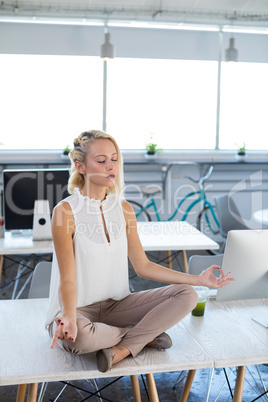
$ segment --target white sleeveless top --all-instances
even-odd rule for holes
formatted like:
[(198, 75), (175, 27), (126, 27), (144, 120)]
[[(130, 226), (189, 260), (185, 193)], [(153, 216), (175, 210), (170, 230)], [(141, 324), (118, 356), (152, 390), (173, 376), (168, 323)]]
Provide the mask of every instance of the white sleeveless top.
[[(109, 193), (103, 202), (81, 195), (79, 188), (74, 188), (74, 194), (61, 201), (61, 203), (67, 202), (70, 206), (74, 216), (75, 226), (75, 234), (73, 239), (73, 243), (75, 262), (75, 270), (77, 286), (77, 307), (81, 307), (111, 298), (116, 300), (120, 300), (130, 294), (129, 288), (127, 246), (126, 225), (120, 200), (116, 194)], [(61, 309), (59, 300), (58, 291), (60, 280), (59, 267), (54, 249), (53, 253), (52, 268), (49, 299), (49, 307), (45, 326), (49, 325), (59, 313)], [(110, 243), (105, 234), (100, 207), (102, 207), (103, 214), (109, 237)]]

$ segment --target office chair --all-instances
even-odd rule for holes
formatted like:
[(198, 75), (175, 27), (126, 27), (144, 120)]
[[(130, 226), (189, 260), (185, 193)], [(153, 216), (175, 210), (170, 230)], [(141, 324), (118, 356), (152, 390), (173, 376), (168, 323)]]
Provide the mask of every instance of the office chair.
[(52, 264), (53, 263), (45, 261), (41, 261), (43, 262), (38, 263), (35, 268), (33, 274), (31, 283), (29, 291), (28, 298), (48, 298), (49, 296), (49, 291), (51, 272)]
[(215, 255), (194, 255), (189, 258), (189, 262), (188, 273), (192, 275), (197, 275), (201, 274), (201, 272), (207, 268), (212, 265), (217, 265), (221, 266), (222, 265), (223, 255), (225, 254), (219, 254)]
[(217, 210), (217, 214), (220, 225), (220, 233), (223, 238), (227, 238), (228, 231), (233, 230), (237, 230), (250, 229), (242, 222), (242, 218), (237, 207), (235, 203), (232, 199), (228, 194), (225, 194), (221, 196), (214, 196), (214, 198)]

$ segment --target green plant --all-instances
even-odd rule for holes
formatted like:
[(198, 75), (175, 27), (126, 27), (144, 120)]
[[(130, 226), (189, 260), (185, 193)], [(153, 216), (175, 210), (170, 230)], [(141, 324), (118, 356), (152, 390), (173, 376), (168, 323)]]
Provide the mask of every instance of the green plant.
[(246, 149), (246, 146), (245, 141), (243, 145), (244, 146), (239, 147), (238, 145), (238, 153), (245, 153)]
[(68, 145), (63, 149), (63, 154), (66, 155), (68, 155), (71, 150)]
[(153, 138), (151, 136), (149, 144), (148, 142), (145, 147), (147, 151), (147, 153), (148, 153), (152, 154), (156, 152), (162, 152), (162, 149), (161, 148), (157, 148), (157, 144), (153, 142)]

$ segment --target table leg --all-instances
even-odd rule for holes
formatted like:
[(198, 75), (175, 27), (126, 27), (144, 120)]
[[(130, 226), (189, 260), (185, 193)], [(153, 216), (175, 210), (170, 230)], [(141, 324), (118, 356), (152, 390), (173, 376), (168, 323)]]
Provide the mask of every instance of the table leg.
[(1, 278), (3, 263), (3, 258), (4, 260), (3, 255), (0, 255), (0, 280), (1, 282)]
[(148, 388), (149, 398), (150, 402), (159, 402), (159, 399), (157, 390), (153, 374), (151, 372), (150, 374), (146, 374), (146, 380)]
[(180, 402), (186, 402), (189, 395), (190, 390), (195, 374), (196, 370), (189, 370), (184, 387), (181, 395)]
[(184, 270), (185, 273), (188, 273), (188, 261), (187, 254), (185, 250), (182, 250), (182, 255)]
[(243, 391), (244, 383), (245, 376), (246, 366), (239, 366), (238, 368), (236, 382), (233, 400), (235, 402), (241, 402), (242, 400)]
[(36, 402), (37, 396), (38, 387), (38, 383), (31, 383), (29, 389), (29, 393), (28, 397), (27, 402)]
[(166, 251), (168, 266), (169, 269), (173, 269), (171, 254), (171, 252), (172, 251), (168, 250)]
[(135, 402), (141, 402), (141, 398), (139, 382), (138, 377), (137, 375), (132, 375), (130, 376), (131, 380), (132, 387), (134, 399)]
[(17, 397), (16, 402), (24, 402), (26, 392), (27, 384), (20, 384), (18, 388)]

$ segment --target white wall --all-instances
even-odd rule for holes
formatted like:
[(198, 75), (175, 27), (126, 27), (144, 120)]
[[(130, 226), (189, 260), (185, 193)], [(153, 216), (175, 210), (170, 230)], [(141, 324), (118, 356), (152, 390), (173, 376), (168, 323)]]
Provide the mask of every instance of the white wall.
[[(14, 23), (0, 22), (0, 53), (41, 54), (86, 55), (99, 56), (100, 46), (104, 40), (104, 32), (103, 27), (45, 24)], [(217, 60), (219, 51), (219, 32), (192, 31), (136, 28), (118, 28), (112, 27), (110, 30), (112, 43), (116, 46), (116, 57), (167, 58)], [(268, 35), (258, 34), (235, 34), (236, 46), (239, 50), (239, 60), (246, 62), (268, 62)], [(223, 49), (228, 48), (229, 33), (223, 33)]]

